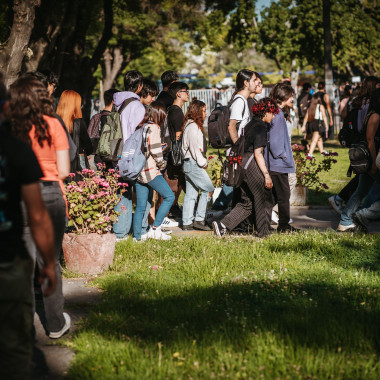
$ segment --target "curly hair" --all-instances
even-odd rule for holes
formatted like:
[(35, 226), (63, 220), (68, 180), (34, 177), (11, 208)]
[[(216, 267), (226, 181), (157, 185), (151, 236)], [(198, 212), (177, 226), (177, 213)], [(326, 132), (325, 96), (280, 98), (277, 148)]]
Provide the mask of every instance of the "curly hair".
[(192, 101), (189, 106), (184, 119), (184, 123), (182, 127), (182, 133), (184, 129), (186, 124), (187, 124), (188, 120), (192, 120), (197, 124), (199, 128), (205, 136), (204, 126), (203, 128), (204, 119), (203, 114), (203, 109), (206, 105), (205, 103), (199, 100), (192, 100)]
[(10, 87), (10, 106), (12, 127), (12, 131), (15, 136), (31, 145), (29, 133), (33, 126), (35, 127), (35, 133), (38, 143), (42, 148), (44, 140), (51, 146), (51, 137), (48, 124), (44, 119), (42, 115), (53, 116), (53, 104), (46, 88), (39, 79), (29, 76), (24, 76), (16, 80)]
[(274, 100), (268, 97), (267, 97), (260, 99), (252, 108), (253, 115), (261, 119), (265, 116), (266, 113), (278, 114), (279, 112), (279, 108)]

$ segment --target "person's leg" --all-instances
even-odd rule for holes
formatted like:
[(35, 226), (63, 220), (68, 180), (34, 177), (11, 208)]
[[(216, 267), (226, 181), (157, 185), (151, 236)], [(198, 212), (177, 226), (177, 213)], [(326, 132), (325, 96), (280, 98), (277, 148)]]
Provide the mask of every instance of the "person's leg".
[(357, 188), (359, 181), (359, 175), (355, 175), (355, 177), (351, 179), (347, 185), (342, 189), (338, 195), (344, 202), (348, 202), (348, 201)]
[(152, 196), (152, 201), (150, 202), (151, 206), (149, 212), (149, 214), (148, 218), (149, 224), (153, 224), (153, 223), (155, 219), (156, 211), (156, 202), (157, 194), (154, 190)]
[(149, 189), (148, 185), (136, 182), (135, 188), (136, 190), (136, 198), (137, 196), (136, 206), (133, 218), (133, 235), (136, 240), (140, 240), (141, 238), (142, 229), (144, 214), (148, 215), (146, 212), (150, 208), (147, 203), (149, 195)]
[[(153, 189), (149, 187), (149, 191), (147, 203), (145, 212), (143, 218), (142, 224), (141, 235), (145, 235), (147, 231), (149, 225), (153, 224), (155, 218), (151, 221), (149, 221), (151, 214), (153, 198), (154, 193), (156, 193)], [(154, 209), (154, 214), (156, 214), (155, 210)]]
[(364, 209), (366, 209), (370, 208), (373, 203), (377, 202), (380, 198), (380, 185), (376, 182), (375, 181), (371, 188), (364, 201), (362, 207)]
[(130, 231), (132, 223), (132, 187), (129, 187), (127, 191), (122, 194), (119, 203), (115, 207), (115, 211), (120, 212), (118, 219), (113, 225), (113, 231), (117, 238), (125, 238)]
[(157, 175), (153, 180), (148, 183), (148, 186), (154, 190), (163, 198), (163, 202), (161, 203), (160, 207), (157, 212), (155, 220), (152, 227), (159, 227), (162, 223), (165, 217), (169, 211), (174, 201), (175, 197), (169, 186), (165, 180), (162, 175)]
[(191, 170), (191, 165), (190, 161), (185, 161), (183, 167), (186, 179), (186, 190), (183, 207), (183, 214), (182, 216), (183, 226), (187, 226), (192, 224), (194, 219), (194, 209), (196, 201), (198, 197), (198, 190), (193, 184), (188, 174)]
[(324, 148), (323, 141), (322, 137), (319, 137), (317, 141), (317, 145), (320, 153), (322, 154), (324, 152)]
[(232, 200), (233, 188), (232, 186), (228, 186), (224, 184), (222, 188), (221, 192), (218, 197), (215, 201), (212, 206), (212, 210), (224, 210), (228, 207)]
[(309, 153), (307, 154), (312, 155), (314, 151), (317, 144), (317, 142), (320, 137), (319, 133), (318, 131), (314, 131), (312, 135), (312, 140), (310, 146)]
[(272, 179), (274, 191), (275, 191), (278, 205), (279, 220), (278, 225), (280, 229), (289, 227), (290, 213), (290, 193), (288, 177), (288, 173), (279, 173), (271, 172), (270, 174)]

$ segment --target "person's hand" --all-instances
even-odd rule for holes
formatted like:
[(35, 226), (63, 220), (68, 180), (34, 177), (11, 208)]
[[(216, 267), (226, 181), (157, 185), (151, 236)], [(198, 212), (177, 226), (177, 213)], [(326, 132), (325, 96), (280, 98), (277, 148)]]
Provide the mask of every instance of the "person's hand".
[(376, 173), (377, 169), (376, 163), (373, 163), (369, 172), (369, 174), (374, 175)]
[(329, 124), (330, 127), (334, 126), (333, 125), (333, 121), (334, 120), (330, 119)]
[(306, 132), (306, 128), (304, 127), (302, 127), (301, 130), (301, 132), (305, 133)]
[(56, 271), (55, 262), (51, 262), (50, 264), (44, 266), (39, 269), (40, 274), (39, 277), (39, 282), (42, 286), (43, 294), (44, 296), (48, 296), (54, 293), (57, 283), (57, 278)]
[(270, 189), (274, 186), (273, 185), (271, 178), (269, 174), (265, 174), (264, 176), (265, 180), (265, 188)]

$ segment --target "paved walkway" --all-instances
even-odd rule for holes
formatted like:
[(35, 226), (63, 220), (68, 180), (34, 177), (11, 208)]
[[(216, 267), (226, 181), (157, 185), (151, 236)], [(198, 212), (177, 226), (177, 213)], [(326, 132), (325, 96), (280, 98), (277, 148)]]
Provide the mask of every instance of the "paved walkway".
[[(41, 301), (36, 304), (37, 312), (35, 316), (36, 342), (34, 357), (34, 366), (31, 378), (33, 380), (51, 380), (62, 379), (67, 372), (71, 361), (74, 355), (73, 351), (59, 344), (59, 342), (49, 339), (46, 334), (40, 318), (43, 309)], [(87, 287), (84, 279), (63, 279), (63, 290), (65, 298), (65, 309), (70, 315), (72, 319), (72, 327), (69, 334), (65, 335), (61, 340), (70, 338), (83, 317), (85, 317), (88, 310), (91, 304), (99, 300), (100, 293), (99, 289)], [(334, 230), (338, 227), (339, 218), (331, 208), (318, 206), (306, 206), (304, 207), (291, 207), (291, 216), (293, 220), (293, 226), (303, 229)], [(173, 235), (178, 236), (201, 236), (213, 234), (212, 232), (192, 231), (183, 231), (179, 228), (173, 228)], [(373, 233), (380, 232), (380, 221), (369, 226), (369, 232)]]

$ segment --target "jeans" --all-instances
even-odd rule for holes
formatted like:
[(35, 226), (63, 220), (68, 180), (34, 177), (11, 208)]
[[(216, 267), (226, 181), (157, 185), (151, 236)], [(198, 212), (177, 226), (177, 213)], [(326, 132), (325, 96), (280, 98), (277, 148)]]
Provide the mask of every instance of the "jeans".
[(113, 226), (113, 231), (117, 238), (124, 238), (130, 232), (132, 223), (132, 186), (131, 184), (127, 191), (122, 194), (119, 203), (115, 207), (115, 211), (122, 213), (118, 217), (117, 223), (116, 221)]
[(133, 223), (133, 233), (136, 240), (140, 240), (143, 229), (143, 221), (146, 221), (148, 216), (154, 190), (164, 199), (157, 212), (153, 225), (155, 227), (159, 227), (162, 223), (165, 217), (169, 211), (175, 199), (175, 197), (169, 186), (162, 175), (158, 175), (151, 181), (146, 184), (136, 182), (136, 191), (137, 201)]
[(222, 188), (221, 192), (218, 197), (215, 201), (211, 208), (214, 210), (224, 210), (228, 207), (232, 200), (233, 192), (233, 188), (232, 186), (228, 186), (224, 184)]
[(195, 217), (195, 221), (203, 221), (205, 218), (207, 204), (210, 198), (209, 193), (214, 191), (214, 188), (210, 179), (205, 169), (199, 167), (195, 160), (191, 159), (184, 161), (183, 169), (185, 174), (186, 182), (186, 192), (183, 207), (183, 225), (191, 225), (194, 219), (194, 210), (199, 191), (200, 189), (201, 193), (199, 200)]
[(370, 208), (371, 205), (380, 200), (380, 186), (379, 184), (375, 182), (372, 186), (362, 205), (362, 209), (366, 209)]
[(353, 222), (352, 218), (352, 214), (356, 212), (358, 208), (363, 197), (367, 195), (372, 186), (375, 180), (378, 184), (380, 181), (380, 172), (378, 169), (374, 175), (370, 175), (366, 173), (359, 175), (359, 183), (357, 188), (348, 201), (341, 215), (340, 224), (343, 226), (350, 226)]

